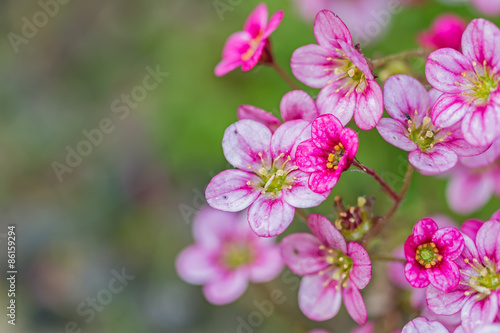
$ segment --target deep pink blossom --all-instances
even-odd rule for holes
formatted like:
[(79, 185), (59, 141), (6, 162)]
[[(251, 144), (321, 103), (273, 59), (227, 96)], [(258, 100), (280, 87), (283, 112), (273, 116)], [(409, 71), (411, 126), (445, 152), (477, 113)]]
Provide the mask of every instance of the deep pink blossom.
[(483, 19), (475, 19), (467, 27), (462, 38), (462, 53), (456, 50), (448, 48), (440, 49), (432, 53), (427, 60), (426, 69), (426, 78), (432, 86), (443, 93), (431, 110), (431, 117), (434, 124), (442, 128), (452, 126), (463, 119), (461, 127), (465, 139), (470, 143), (477, 146), (483, 146), (490, 145), (500, 134), (500, 47), (500, 29), (492, 23)]
[(331, 114), (327, 114), (317, 117), (312, 124), (311, 134), (312, 138), (302, 143), (297, 147), (296, 158), (296, 162), (301, 171), (311, 173), (308, 183), (311, 190), (317, 193), (322, 193), (330, 191), (337, 183), (342, 173), (350, 167), (358, 149), (359, 141), (356, 132), (348, 128), (344, 128), (338, 119)]
[(272, 134), (268, 127), (258, 122), (248, 119), (239, 121), (229, 127), (225, 132), (222, 144), (225, 157), (236, 169), (227, 170), (214, 177), (206, 189), (206, 197), (210, 206), (220, 210), (233, 212), (240, 211), (248, 207), (248, 220), (255, 233), (262, 237), (271, 237), (281, 234), (293, 220), (295, 213), (295, 208), (308, 208), (316, 206), (326, 199), (329, 193), (319, 194), (315, 193), (309, 189), (308, 184), (309, 174), (298, 170), (295, 160), (295, 153), (297, 145), (301, 142), (310, 138), (310, 123), (304, 120), (293, 120), (282, 125)]
[(271, 239), (260, 239), (252, 232), (245, 220), (244, 214), (223, 212), (209, 207), (204, 207), (195, 218), (193, 226), (193, 233), (195, 244), (188, 247), (181, 252), (177, 258), (176, 265), (177, 271), (181, 278), (190, 283), (204, 285), (203, 292), (209, 302), (219, 305), (230, 303), (242, 295), (246, 289), (249, 281), (257, 283), (266, 282), (272, 280), (281, 272), (283, 265), (279, 248)]
[(500, 220), (491, 220), (484, 223), (478, 231), (475, 241), (464, 234), (465, 247), (462, 254), (456, 261), (460, 268), (460, 284), (454, 289), (447, 291), (442, 291), (430, 286), (427, 291), (427, 304), (432, 311), (438, 314), (452, 314), (461, 312), (462, 328), (465, 333), (474, 333), (476, 328), (495, 321), (499, 312), (500, 280)]
[(279, 11), (273, 15), (268, 23), (268, 10), (266, 4), (259, 4), (255, 10), (250, 15), (245, 23), (243, 31), (236, 32), (229, 37), (223, 49), (222, 60), (215, 68), (215, 75), (222, 76), (235, 69), (241, 66), (243, 71), (248, 71), (254, 67), (261, 59), (263, 53), (269, 42), (268, 39), (271, 34), (280, 24), (283, 16), (283, 12)]
[(416, 223), (413, 229), (413, 233), (409, 236), (404, 245), (404, 251), (407, 262), (405, 266), (405, 275), (409, 283), (416, 288), (423, 288), (431, 284), (440, 290), (447, 291), (456, 287), (459, 282), (459, 270), (457, 264), (453, 262), (461, 253), (464, 247), (464, 240), (459, 230), (452, 227), (439, 228), (435, 221), (429, 218), (425, 218)]
[(291, 64), (293, 74), (303, 83), (314, 88), (323, 88), (318, 96), (317, 101), (321, 114), (329, 113), (335, 115), (345, 126), (354, 117), (356, 123), (362, 130), (369, 130), (376, 126), (382, 115), (383, 109), (382, 91), (373, 74), (366, 59), (361, 52), (353, 46), (351, 34), (340, 18), (328, 10), (323, 10), (317, 14), (314, 26), (314, 33), (318, 44), (304, 46), (296, 50), (292, 55)]
[(466, 214), (475, 211), (485, 205), (493, 195), (500, 196), (500, 137), (493, 144), (486, 152), (477, 156), (465, 158), (461, 158), (460, 161), (450, 174), (450, 180), (447, 187), (447, 199), (450, 206), (456, 213)]
[(423, 317), (419, 317), (409, 322), (403, 329), (402, 333), (448, 333), (450, 332), (440, 323), (436, 321), (430, 321)]
[(429, 110), (438, 94), (435, 90), (428, 93), (424, 86), (414, 78), (406, 75), (394, 75), (387, 80), (384, 87), (384, 101), (386, 110), (392, 118), (382, 118), (377, 126), (377, 130), (386, 141), (399, 148), (409, 152), (409, 160), (411, 164), (425, 174), (435, 174), (447, 171), (455, 166), (459, 156), (473, 156), (484, 152), (488, 147), (475, 147), (464, 140), (459, 123), (446, 128), (440, 128), (435, 125), (429, 116)]
[(441, 48), (451, 48), (457, 50), (461, 50), (461, 45), (462, 35), (466, 28), (467, 24), (465, 20), (458, 16), (451, 14), (443, 14), (436, 18), (431, 27), (430, 30), (422, 32), (418, 36), (418, 43), (424, 48), (435, 50)]
[(299, 307), (306, 316), (312, 320), (321, 321), (332, 318), (338, 313), (343, 299), (348, 312), (358, 324), (365, 325), (367, 318), (366, 308), (359, 290), (365, 288), (371, 279), (371, 262), (367, 252), (362, 246), (354, 242), (346, 243), (345, 239), (329, 220), (319, 214), (310, 214), (308, 221), (308, 225), (313, 234), (303, 233), (293, 234), (284, 238), (281, 243), (282, 256), (287, 266), (296, 274), (303, 276), (299, 291)]
[[(312, 97), (303, 91), (295, 90), (290, 92), (289, 92), (282, 98), (280, 106), (281, 116), (285, 122), (293, 120), (302, 119), (311, 122), (319, 115), (319, 111)], [(237, 114), (239, 120), (247, 119), (251, 119), (259, 122), (265, 125), (273, 132), (283, 123), (280, 120), (272, 114), (259, 108), (249, 105), (243, 105), (238, 108)]]

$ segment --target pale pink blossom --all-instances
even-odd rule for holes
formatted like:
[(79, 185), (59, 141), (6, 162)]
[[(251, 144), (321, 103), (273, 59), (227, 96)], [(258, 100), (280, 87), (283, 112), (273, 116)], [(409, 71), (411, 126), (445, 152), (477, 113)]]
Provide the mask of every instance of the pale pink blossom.
[(401, 333), (450, 333), (441, 323), (434, 321), (430, 321), (423, 317), (419, 317), (409, 322), (403, 329)]

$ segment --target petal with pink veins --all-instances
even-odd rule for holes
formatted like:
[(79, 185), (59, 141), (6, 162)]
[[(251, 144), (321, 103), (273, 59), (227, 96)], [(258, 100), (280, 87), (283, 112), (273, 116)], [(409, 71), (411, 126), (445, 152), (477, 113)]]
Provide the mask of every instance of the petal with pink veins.
[(292, 53), (291, 62), (291, 68), (294, 75), (299, 81), (313, 88), (322, 88), (326, 86), (332, 75), (332, 71), (329, 70), (333, 67), (331, 60), (326, 60), (331, 57), (330, 53), (325, 49), (319, 45), (309, 44), (301, 47)]
[(430, 321), (423, 317), (419, 317), (409, 322), (403, 329), (401, 333), (431, 333), (429, 332), (436, 333), (449, 333), (447, 329), (439, 322), (435, 321)]
[(257, 199), (250, 207), (248, 211), (248, 219), (251, 229), (260, 237), (273, 237), (283, 233), (293, 220), (295, 213), (295, 209), (287, 203), (281, 198), (274, 198), (267, 194), (262, 194)]
[(294, 207), (299, 208), (309, 208), (318, 206), (321, 203), (329, 196), (330, 192), (317, 193), (313, 191), (309, 188), (308, 182), (310, 174), (300, 171), (295, 171), (288, 176), (295, 178), (290, 185), (291, 189), (286, 188), (282, 190), (283, 198), (288, 204)]
[(479, 301), (474, 297), (470, 298), (465, 304), (463, 308), (461, 313), (462, 325), (466, 332), (475, 332), (475, 329), (486, 324), (490, 324), (494, 322), (498, 312), (498, 300), (495, 294), (491, 296)]
[(458, 94), (469, 89), (463, 86), (471, 85), (468, 78), (462, 74), (465, 73), (468, 75), (474, 75), (474, 69), (469, 59), (468, 59), (461, 53), (456, 50), (449, 48), (443, 48), (435, 51), (429, 55), (425, 69), (426, 78), (433, 87), (444, 93)]
[(500, 29), (494, 24), (484, 19), (474, 19), (469, 24), (463, 34), (462, 39), (462, 49), (464, 54), (470, 61), (474, 61), (478, 64), (479, 68), (483, 68), (483, 61), (496, 72), (500, 69)]
[(224, 305), (234, 301), (244, 293), (248, 285), (248, 278), (245, 272), (240, 270), (236, 270), (227, 274), (221, 278), (204, 285), (203, 292), (209, 302), (216, 305)]
[(468, 289), (463, 287), (459, 287), (454, 290), (445, 292), (438, 289), (431, 285), (426, 289), (426, 293), (427, 305), (430, 310), (439, 315), (452, 315), (457, 313), (461, 311), (465, 303), (469, 298), (463, 293)]
[(384, 86), (384, 101), (385, 107), (390, 116), (401, 123), (407, 123), (408, 119), (414, 119), (415, 113), (416, 113), (419, 125), (426, 115), (430, 104), (429, 99), (429, 94), (423, 85), (417, 80), (412, 77), (405, 75), (394, 75), (387, 80)]
[(484, 223), (479, 230), (476, 237), (476, 243), (478, 251), (479, 257), (482, 258), (486, 257), (490, 260), (494, 261), (498, 268), (500, 265), (500, 221), (496, 220), (491, 220)]
[(280, 106), (281, 114), (284, 120), (287, 121), (301, 119), (311, 122), (319, 115), (319, 112), (314, 101), (310, 95), (303, 91), (295, 90), (288, 93), (282, 98)]
[(466, 114), (471, 107), (464, 99), (463, 95), (457, 94), (443, 94), (438, 99), (431, 109), (430, 113), (433, 124), (438, 127), (443, 128), (450, 127), (459, 122)]
[(341, 292), (335, 288), (333, 280), (326, 288), (323, 284), (327, 281), (328, 277), (324, 275), (311, 275), (303, 278), (301, 282), (298, 297), (299, 306), (302, 311), (309, 319), (317, 321), (323, 321), (333, 318), (338, 312), (341, 306), (342, 296)]
[(289, 156), (293, 160), (295, 159), (296, 149), (299, 144), (309, 139), (311, 135), (310, 122), (303, 120), (291, 120), (293, 121), (288, 121), (280, 126), (273, 135), (271, 141), (271, 149), (274, 159), (277, 159), (280, 154), (284, 154), (285, 155), (281, 158), (283, 163)]
[(424, 218), (417, 222), (413, 229), (413, 236), (415, 244), (422, 244), (431, 241), (433, 234), (439, 229), (435, 221), (429, 218)]
[(347, 246), (347, 255), (351, 258), (353, 262), (353, 266), (350, 272), (349, 277), (351, 281), (358, 289), (362, 289), (366, 287), (370, 281), (372, 276), (372, 268), (371, 261), (367, 252), (361, 245), (355, 242), (350, 242)]
[(490, 103), (485, 105), (476, 107), (476, 109), (466, 114), (462, 123), (462, 131), (464, 134), (465, 140), (471, 144), (477, 146), (490, 146), (500, 135), (500, 105), (495, 103)]
[(364, 325), (367, 320), (367, 310), (360, 292), (352, 283), (348, 282), (346, 287), (342, 288), (342, 293), (345, 307), (352, 318), (360, 325)]
[(351, 93), (347, 97), (343, 91), (337, 92), (338, 86), (333, 82), (322, 89), (319, 94), (316, 101), (321, 114), (332, 114), (345, 126), (352, 118), (357, 107), (357, 102), (358, 98), (357, 94)]
[(326, 114), (320, 116), (316, 118), (312, 124), (312, 128), (311, 135), (313, 141), (319, 149), (329, 150), (332, 148), (333, 144), (339, 142), (341, 133), (343, 129), (341, 122), (334, 116), (330, 114)]
[(460, 168), (453, 173), (446, 192), (449, 205), (456, 212), (462, 214), (470, 213), (478, 209), (487, 203), (494, 191), (494, 183), (487, 174), (475, 173), (464, 168)]
[(464, 247), (464, 240), (462, 235), (459, 230), (453, 227), (446, 227), (438, 230), (433, 234), (432, 241), (437, 245), (440, 254), (444, 256), (449, 260), (453, 260), (457, 258), (462, 252)]
[(326, 169), (327, 159), (326, 152), (322, 149), (318, 148), (312, 139), (310, 139), (300, 144), (297, 148), (295, 156), (296, 160), (296, 163), (302, 171), (311, 173), (314, 172), (318, 172), (322, 171)]
[(378, 83), (374, 80), (368, 80), (366, 89), (361, 93), (353, 92), (354, 95), (357, 95), (357, 100), (354, 115), (355, 122), (358, 127), (363, 130), (369, 130), (375, 127), (381, 119), (383, 112), (383, 100), (382, 91)]
[(461, 232), (469, 237), (473, 240), (475, 240), (478, 231), (481, 227), (483, 225), (483, 221), (476, 219), (469, 219), (464, 222), (461, 227)]
[(347, 252), (346, 242), (343, 236), (337, 228), (325, 217), (321, 215), (317, 214), (310, 214), (308, 218), (308, 225), (310, 229), (313, 233), (327, 248), (338, 249), (343, 253)]
[(442, 145), (437, 145), (430, 149), (430, 151), (426, 152), (421, 151), (420, 149), (410, 152), (409, 157), (409, 162), (423, 173), (427, 175), (431, 175), (445, 172), (451, 169), (456, 165), (458, 161), (458, 157), (456, 153), (452, 150)]
[(418, 145), (408, 138), (407, 127), (403, 125), (400, 121), (394, 119), (388, 118), (382, 118), (376, 127), (379, 133), (386, 141), (392, 145), (405, 151), (412, 151), (418, 149)]
[(308, 185), (311, 190), (317, 193), (325, 193), (330, 191), (336, 185), (340, 178), (342, 171), (339, 163), (339, 167), (333, 172), (328, 169), (324, 171), (319, 171), (311, 174), (309, 178)]
[(340, 136), (340, 142), (344, 145), (345, 151), (345, 156), (352, 161), (357, 153), (359, 145), (359, 139), (357, 133), (353, 130), (349, 128), (345, 128), (341, 131)]
[(332, 45), (332, 41), (340, 40), (348, 44), (352, 45), (352, 39), (349, 30), (341, 19), (336, 15), (332, 12), (328, 10), (323, 10), (317, 14), (314, 24), (314, 33), (316, 40), (320, 46), (324, 47), (330, 50), (335, 51), (337, 45)]
[(253, 185), (248, 185), (248, 182), (254, 183), (258, 183), (261, 181), (259, 177), (251, 173), (235, 169), (223, 171), (213, 178), (207, 187), (205, 194), (208, 204), (213, 208), (230, 212), (235, 212), (240, 211), (246, 208), (255, 201), (260, 194), (259, 190), (255, 189)]
[(427, 270), (419, 264), (415, 262), (407, 262), (405, 266), (405, 276), (410, 284), (415, 288), (423, 288), (428, 286), (430, 282), (429, 279)]
[(283, 259), (290, 270), (294, 273), (302, 276), (316, 274), (320, 271), (328, 267), (329, 265), (323, 257), (320, 247), (323, 243), (318, 238), (311, 234), (307, 233), (297, 233), (288, 236), (283, 239), (280, 244)]
[(427, 270), (430, 283), (438, 289), (445, 291), (450, 291), (454, 289), (458, 284), (460, 280), (460, 272), (458, 266), (453, 262), (447, 260), (443, 260), (440, 264), (435, 267), (431, 268)]
[(248, 119), (253, 120), (265, 125), (267, 127), (273, 132), (281, 125), (281, 121), (276, 117), (270, 113), (254, 106), (248, 105), (241, 105), (237, 111), (237, 115), (239, 120)]

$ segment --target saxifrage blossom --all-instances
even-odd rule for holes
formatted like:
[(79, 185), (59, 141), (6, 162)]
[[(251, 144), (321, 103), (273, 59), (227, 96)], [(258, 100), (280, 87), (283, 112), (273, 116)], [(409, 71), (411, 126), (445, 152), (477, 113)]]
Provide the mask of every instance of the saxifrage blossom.
[(272, 237), (281, 234), (291, 223), (295, 214), (295, 208), (308, 208), (316, 206), (326, 199), (329, 193), (318, 194), (309, 189), (308, 184), (309, 174), (298, 170), (295, 159), (295, 152), (299, 143), (310, 138), (310, 122), (303, 120), (295, 120), (287, 122), (279, 127), (273, 134), (268, 127), (258, 122), (246, 119), (237, 122), (226, 129), (222, 144), (225, 157), (236, 169), (223, 171), (212, 179), (206, 190), (206, 197), (210, 206), (220, 210), (233, 212), (240, 211), (248, 207), (248, 221), (252, 229), (260, 237)]
[(460, 276), (458, 267), (454, 260), (461, 254), (464, 247), (464, 240), (460, 231), (452, 227), (439, 228), (435, 221), (429, 218), (425, 218), (416, 223), (413, 229), (413, 233), (409, 236), (404, 245), (405, 257), (407, 261), (405, 268), (405, 275), (409, 283), (416, 288), (422, 288), (426, 287), (430, 284), (441, 290), (446, 291), (453, 289), (458, 285)]
[[(280, 105), (281, 116), (285, 122), (293, 120), (302, 119), (311, 122), (319, 115), (319, 111), (313, 98), (304, 91), (296, 90), (287, 93), (282, 99)], [(265, 125), (273, 132), (283, 123), (280, 120), (272, 114), (266, 111), (251, 105), (243, 105), (238, 108), (237, 114), (239, 120), (250, 119), (257, 121)]]
[(456, 261), (460, 268), (460, 284), (452, 290), (444, 291), (429, 287), (427, 291), (427, 304), (432, 311), (438, 314), (452, 314), (461, 312), (462, 328), (465, 333), (474, 333), (476, 328), (494, 322), (499, 314), (500, 276), (500, 220), (491, 220), (486, 222), (480, 227), (474, 240), (464, 234), (465, 248), (462, 254)]
[(330, 191), (337, 183), (342, 173), (350, 167), (354, 159), (358, 149), (359, 141), (357, 134), (351, 128), (344, 128), (339, 120), (334, 116), (330, 114), (317, 117), (312, 124), (311, 133), (311, 139), (301, 143), (297, 148), (296, 157), (296, 162), (301, 171), (311, 173), (308, 183), (310, 188), (317, 193), (322, 193)]
[(242, 71), (248, 71), (257, 65), (262, 56), (265, 49), (270, 44), (268, 39), (271, 34), (280, 24), (283, 16), (283, 11), (279, 11), (273, 15), (268, 23), (268, 10), (266, 4), (259, 4), (255, 10), (250, 15), (245, 23), (243, 31), (236, 32), (229, 37), (223, 49), (222, 60), (215, 68), (215, 75), (222, 76), (235, 69), (241, 66)]
[(245, 215), (241, 213), (231, 213), (219, 211), (209, 207), (205, 207), (196, 215), (193, 226), (193, 235), (196, 243), (186, 248), (178, 255), (176, 263), (177, 271), (181, 278), (190, 283), (204, 285), (203, 292), (209, 302), (219, 305), (230, 303), (240, 297), (246, 289), (249, 281), (257, 283), (266, 282), (272, 280), (281, 272), (283, 265), (279, 247), (270, 239), (259, 239), (248, 226)]
[(403, 329), (402, 333), (448, 333), (450, 332), (440, 323), (436, 321), (429, 321), (427, 318), (419, 317), (409, 322)]
[(386, 141), (399, 148), (409, 152), (409, 160), (411, 164), (425, 174), (435, 174), (447, 171), (454, 167), (457, 163), (459, 156), (473, 156), (484, 152), (489, 147), (476, 147), (464, 140), (459, 123), (446, 128), (440, 128), (435, 125), (429, 116), (429, 110), (438, 94), (435, 90), (427, 92), (424, 86), (414, 78), (406, 75), (394, 75), (387, 80), (384, 87), (384, 101), (386, 110), (392, 118), (382, 118), (377, 126), (377, 130)]
[(456, 50), (448, 48), (440, 49), (432, 53), (428, 58), (425, 71), (427, 79), (432, 86), (443, 93), (434, 106), (431, 112), (432, 121), (437, 126), (443, 128), (452, 126), (463, 119), (461, 127), (465, 139), (470, 143), (477, 146), (483, 146), (490, 145), (500, 134), (500, 92), (499, 88), (500, 76), (500, 29), (492, 23), (483, 19), (474, 19), (467, 27), (462, 38), (462, 53)]
[(311, 214), (308, 219), (308, 225), (313, 234), (303, 233), (292, 234), (284, 238), (281, 243), (282, 256), (287, 266), (296, 274), (303, 276), (299, 291), (299, 307), (306, 316), (312, 320), (321, 321), (332, 318), (338, 313), (343, 299), (348, 312), (358, 324), (365, 325), (367, 318), (366, 308), (359, 290), (365, 288), (370, 281), (372, 272), (371, 262), (367, 252), (361, 245), (355, 242), (347, 243), (342, 235), (329, 220), (319, 214)]
[(463, 32), (465, 31), (467, 24), (465, 20), (458, 16), (451, 14), (443, 14), (435, 19), (431, 27), (428, 31), (421, 32), (418, 36), (418, 43), (424, 48), (434, 50), (442, 48), (451, 48), (460, 51)]
[(317, 14), (314, 26), (314, 32), (317, 44), (312, 44), (301, 47), (293, 53), (291, 61), (292, 72), (298, 80), (313, 88), (322, 88), (317, 99), (317, 104), (322, 114), (329, 113), (335, 115), (345, 126), (354, 117), (357, 126), (364, 130), (369, 130), (376, 126), (383, 113), (383, 105), (382, 92), (365, 57), (353, 44), (350, 32), (340, 18), (330, 11), (324, 10)]

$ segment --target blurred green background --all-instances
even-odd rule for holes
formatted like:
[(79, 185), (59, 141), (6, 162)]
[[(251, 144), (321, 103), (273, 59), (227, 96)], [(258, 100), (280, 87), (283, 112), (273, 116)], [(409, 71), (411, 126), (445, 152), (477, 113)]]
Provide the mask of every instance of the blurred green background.
[[(239, 104), (251, 104), (278, 114), (280, 99), (290, 89), (271, 68), (259, 67), (246, 74), (239, 70), (217, 79), (213, 73), (226, 38), (241, 28), (246, 17), (259, 1), (243, 1), (219, 17), (212, 0), (72, 1), (59, 5), (58, 12), (30, 38), (19, 43), (17, 54), (8, 39), (9, 33), (21, 34), (25, 17), (31, 20), (41, 8), (39, 2), (5, 0), (0, 5), (0, 23), (5, 37), (0, 42), (2, 88), (0, 92), (0, 183), (0, 233), (6, 233), (8, 225), (17, 224), (17, 326), (8, 325), (4, 312), (0, 321), (0, 332), (104, 332), (237, 332), (239, 317), (245, 318), (255, 309), (254, 300), (265, 300), (271, 287), (286, 291), (287, 302), (253, 332), (304, 332), (304, 328), (325, 327), (334, 332), (346, 332), (354, 325), (343, 309), (334, 320), (316, 324), (307, 321), (296, 306), (296, 279), (289, 273), (273, 282), (273, 286), (250, 288), (240, 300), (229, 306), (215, 307), (206, 302), (199, 287), (189, 285), (179, 279), (174, 268), (175, 254), (192, 242), (190, 226), (194, 213), (204, 204), (203, 193), (212, 176), (228, 167), (222, 153), (221, 142), (225, 128), (236, 120), (236, 110)], [(389, 254), (409, 234), (411, 226), (420, 218), (437, 213), (447, 214), (460, 223), (467, 217), (452, 215), (445, 201), (446, 177), (434, 178), (417, 175), (399, 212), (386, 233), (388, 240), (381, 249)], [(465, 5), (453, 8), (429, 1), (404, 10), (394, 17), (384, 36), (363, 49), (368, 57), (377, 57), (417, 47), (415, 39), (417, 32), (428, 28), (438, 13), (454, 11), (469, 21), (477, 14)], [(286, 12), (283, 22), (271, 38), (277, 61), (288, 70), (291, 53), (300, 46), (314, 42), (312, 23), (303, 21), (291, 0), (268, 0), (270, 13), (282, 8)], [(359, 160), (380, 172), (398, 188), (408, 155), (382, 140), (375, 131), (360, 132)], [(328, 201), (314, 211), (332, 216), (333, 195), (342, 195), (348, 204), (365, 194), (377, 197), (377, 212), (382, 215), (390, 203), (372, 179), (356, 171), (344, 175)], [(88, 322), (75, 311), (79, 306), (106, 288), (115, 270), (136, 277)], [(386, 295), (393, 295), (383, 274), (384, 265), (377, 263), (375, 268), (380, 274), (363, 293), (372, 318), (390, 315), (397, 305)], [(98, 129), (104, 118), (111, 128), (81, 161), (58, 177), (53, 162), (64, 164), (69, 150), (74, 149), (86, 138), (83, 132)], [(116, 110), (115, 101), (142, 84), (149, 67), (169, 74), (128, 112)], [(497, 197), (473, 216), (486, 220), (499, 205)], [(7, 272), (6, 239), (0, 234), (0, 268)], [(6, 280), (0, 280), (0, 305), (4, 310), (8, 301)], [(295, 222), (287, 232), (305, 231), (305, 225)], [(415, 67), (422, 75), (424, 62), (416, 60)], [(319, 91), (303, 86), (304, 90), (314, 95)], [(396, 326), (404, 323), (395, 317)]]

